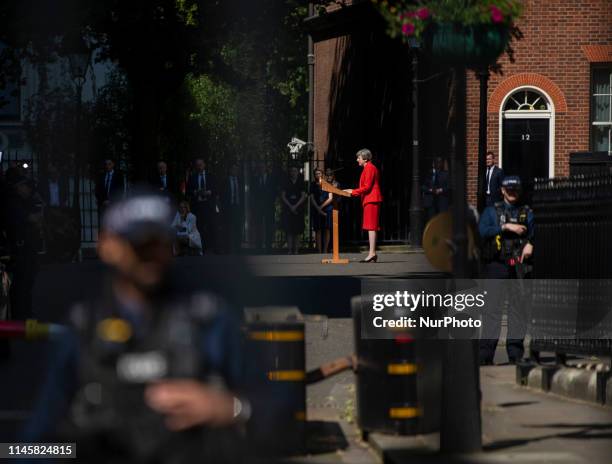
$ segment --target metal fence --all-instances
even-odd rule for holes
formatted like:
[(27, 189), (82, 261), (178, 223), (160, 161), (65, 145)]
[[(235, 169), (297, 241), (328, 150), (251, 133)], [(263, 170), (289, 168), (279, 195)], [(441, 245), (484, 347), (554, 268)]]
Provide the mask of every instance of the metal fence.
[(38, 175), (38, 157), (28, 151), (14, 150), (2, 150), (1, 164), (2, 172), (6, 172), (9, 167), (13, 164), (17, 164), (20, 168), (24, 170), (24, 173), (34, 179), (36, 179)]
[[(382, 207), (381, 222), (385, 227), (381, 232), (380, 241), (384, 243), (408, 243), (408, 207), (407, 196), (403, 193), (393, 194), (388, 188), (386, 200)], [(95, 182), (89, 178), (80, 178), (80, 190), (81, 249), (94, 248), (98, 238), (99, 216), (95, 193)], [(340, 230), (342, 246), (354, 246), (367, 243), (367, 236), (361, 229), (361, 203), (354, 199), (341, 199)], [(14, 150), (3, 152), (1, 165), (4, 172), (14, 163), (21, 167), (25, 164), (24, 174), (36, 183), (40, 180), (39, 158), (31, 153)], [(274, 252), (283, 252), (286, 244), (286, 237), (281, 220), (282, 210), (280, 196), (276, 199), (274, 229), (272, 245)], [(300, 249), (305, 250), (315, 250), (314, 235), (308, 210), (309, 199), (304, 210), (304, 231), (300, 238)], [(69, 176), (69, 206), (74, 206), (74, 178)], [(255, 247), (250, 233), (244, 233), (243, 245), (247, 250)], [(119, 167), (123, 172), (129, 172), (130, 167), (124, 160), (120, 160)], [(245, 211), (245, 221), (253, 215), (252, 211)], [(275, 172), (277, 182), (282, 180), (282, 176)], [(129, 193), (130, 185), (126, 180), (125, 190)], [(347, 182), (340, 187), (355, 186)], [(184, 198), (183, 194), (178, 193), (178, 199)]]
[[(82, 178), (80, 181), (80, 204), (81, 226), (81, 248), (93, 248), (98, 239), (99, 219), (97, 204), (95, 196), (95, 183), (90, 179)], [(74, 182), (70, 181), (71, 191), (71, 198), (73, 198), (74, 187)]]
[[(98, 215), (97, 205), (95, 197), (95, 184), (91, 179), (85, 178), (80, 178), (80, 203), (81, 231), (81, 248), (88, 248), (94, 247), (97, 241), (99, 220)], [(40, 180), (40, 173), (39, 160), (38, 156), (27, 151), (12, 150), (2, 151), (1, 169), (5, 173), (9, 167), (14, 166), (20, 169), (24, 175), (36, 183)], [(69, 201), (68, 206), (74, 206), (74, 177), (68, 177), (69, 195)]]
[(583, 175), (612, 174), (612, 156), (609, 156), (607, 152), (577, 152), (573, 153), (570, 153), (570, 176)]
[[(533, 310), (548, 317), (540, 318), (534, 328), (534, 339), (531, 345), (532, 351), (612, 356), (612, 341), (609, 337), (612, 327), (609, 316), (612, 311), (611, 285), (612, 273), (612, 175), (608, 173), (580, 175), (565, 178), (536, 180), (532, 199), (536, 232), (534, 252), (534, 269)], [(542, 324), (542, 332), (558, 331), (560, 338), (537, 338), (538, 324)]]

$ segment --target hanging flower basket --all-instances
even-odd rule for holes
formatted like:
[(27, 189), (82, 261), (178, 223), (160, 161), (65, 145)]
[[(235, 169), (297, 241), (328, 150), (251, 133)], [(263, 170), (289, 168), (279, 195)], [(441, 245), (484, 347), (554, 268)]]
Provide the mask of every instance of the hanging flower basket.
[(445, 23), (437, 24), (433, 23), (426, 28), (423, 35), (423, 46), (436, 61), (451, 65), (464, 65), (468, 67), (474, 67), (483, 66), (495, 63), (497, 59), (504, 51), (509, 41), (510, 36), (508, 27), (487, 24), (467, 26), (455, 23)]
[(521, 0), (416, 0), (372, 0), (387, 22), (389, 35), (398, 37), (408, 44), (415, 40), (422, 41), (424, 47), (437, 61), (452, 65), (464, 65), (470, 67), (494, 64), (498, 57), (506, 50), (511, 54), (510, 41), (512, 37), (520, 38), (520, 32), (513, 23), (520, 15), (522, 8)]

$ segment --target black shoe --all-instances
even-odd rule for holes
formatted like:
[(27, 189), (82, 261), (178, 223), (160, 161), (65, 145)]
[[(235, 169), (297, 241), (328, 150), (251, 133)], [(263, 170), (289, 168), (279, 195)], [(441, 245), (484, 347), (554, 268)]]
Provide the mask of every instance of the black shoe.
[(480, 366), (490, 366), (494, 365), (493, 360), (480, 360)]
[(377, 262), (377, 255), (373, 255), (373, 256), (367, 259), (360, 260), (360, 263), (366, 263)]

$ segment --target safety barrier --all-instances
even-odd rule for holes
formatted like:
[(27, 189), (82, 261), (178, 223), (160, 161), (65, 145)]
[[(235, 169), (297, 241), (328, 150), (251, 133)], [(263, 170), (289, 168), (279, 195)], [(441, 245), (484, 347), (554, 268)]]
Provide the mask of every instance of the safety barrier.
[(254, 371), (250, 373), (250, 378), (260, 386), (262, 395), (272, 402), (279, 401), (279, 407), (270, 406), (265, 415), (259, 414), (253, 417), (249, 424), (249, 434), (259, 453), (276, 455), (293, 454), (300, 454), (305, 448), (306, 395), (305, 346), (305, 331), (303, 317), (296, 307), (262, 307), (245, 309), (245, 321), (247, 353), (250, 358), (248, 363)]
[[(532, 328), (533, 341), (530, 348), (535, 352), (551, 351), (563, 356), (567, 354), (612, 355), (612, 341), (606, 335), (612, 333), (612, 328), (605, 318), (612, 308), (610, 300), (612, 272), (612, 174), (611, 173), (583, 174), (566, 178), (536, 179), (532, 198), (536, 230), (534, 256), (533, 310), (541, 316)], [(539, 338), (537, 333), (552, 332), (558, 333), (559, 338)], [(598, 332), (589, 331), (596, 320)]]
[(357, 396), (358, 422), (364, 436), (371, 432), (380, 432), (389, 434), (410, 435), (429, 433), (439, 430), (442, 375), (441, 366), (441, 341), (418, 339), (418, 335), (411, 329), (398, 330), (393, 339), (369, 339), (362, 336), (362, 298), (367, 300), (367, 296), (359, 296), (352, 299), (354, 331), (357, 361)]

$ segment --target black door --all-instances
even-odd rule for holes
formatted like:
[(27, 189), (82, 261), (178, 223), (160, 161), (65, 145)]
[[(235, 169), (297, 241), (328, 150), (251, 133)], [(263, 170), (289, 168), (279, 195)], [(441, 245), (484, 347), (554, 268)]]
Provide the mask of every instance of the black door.
[(534, 178), (547, 178), (549, 171), (549, 119), (504, 119), (503, 126), (502, 166), (505, 175), (516, 175), (520, 177), (526, 192), (531, 192)]

